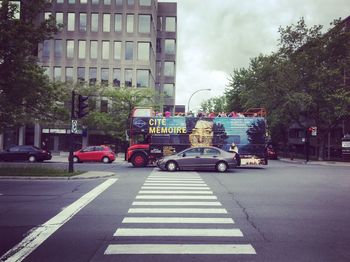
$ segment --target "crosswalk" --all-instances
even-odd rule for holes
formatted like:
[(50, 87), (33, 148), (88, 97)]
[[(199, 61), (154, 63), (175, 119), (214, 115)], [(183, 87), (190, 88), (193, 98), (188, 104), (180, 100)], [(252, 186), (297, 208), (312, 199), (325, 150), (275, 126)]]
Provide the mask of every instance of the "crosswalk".
[(193, 255), (214, 254), (230, 255), (237, 254), (257, 254), (252, 244), (242, 244), (243, 232), (234, 226), (235, 222), (229, 215), (227, 211), (218, 200), (209, 187), (197, 173), (190, 173), (176, 172), (172, 173), (153, 171), (146, 180), (128, 211), (128, 215), (123, 219), (121, 227), (117, 228), (113, 236), (115, 241), (106, 248), (104, 255), (110, 255), (127, 254), (131, 255), (148, 254), (189, 254)]

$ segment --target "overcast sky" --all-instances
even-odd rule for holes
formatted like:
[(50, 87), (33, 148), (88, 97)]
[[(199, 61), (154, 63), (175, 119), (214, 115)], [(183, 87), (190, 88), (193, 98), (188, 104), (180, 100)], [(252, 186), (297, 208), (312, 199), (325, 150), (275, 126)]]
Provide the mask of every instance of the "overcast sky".
[(248, 67), (250, 59), (261, 54), (269, 54), (277, 49), (277, 44), (279, 37), (278, 28), (294, 24), (303, 16), (308, 26), (320, 24), (327, 28), (334, 19), (350, 17), (350, 0), (218, 0), (159, 0), (159, 2), (177, 2), (177, 31), (176, 104), (186, 105), (192, 93), (199, 89), (211, 87), (211, 91), (200, 91), (191, 98), (190, 108), (197, 111), (201, 103), (209, 98), (222, 95), (228, 84), (228, 80), (234, 69)]

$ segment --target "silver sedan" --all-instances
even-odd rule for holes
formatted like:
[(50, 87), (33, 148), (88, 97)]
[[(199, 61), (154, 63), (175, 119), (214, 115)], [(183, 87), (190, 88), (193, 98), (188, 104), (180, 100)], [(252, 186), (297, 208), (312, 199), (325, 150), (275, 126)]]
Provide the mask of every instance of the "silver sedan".
[(198, 169), (207, 170), (215, 170), (219, 172), (226, 172), (228, 169), (237, 167), (237, 159), (236, 153), (232, 152), (227, 152), (218, 148), (214, 147), (192, 147), (170, 156), (166, 156), (162, 158), (157, 161), (157, 165), (160, 169), (169, 171), (184, 170), (194, 170)]

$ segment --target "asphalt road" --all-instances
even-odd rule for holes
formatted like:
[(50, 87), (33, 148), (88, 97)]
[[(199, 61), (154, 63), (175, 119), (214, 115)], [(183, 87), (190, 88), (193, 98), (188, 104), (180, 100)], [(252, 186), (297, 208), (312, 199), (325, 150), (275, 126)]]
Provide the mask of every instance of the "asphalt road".
[[(153, 167), (136, 169), (121, 161), (114, 164), (80, 164), (75, 167), (82, 170), (103, 170), (114, 171), (117, 175), (104, 179), (64, 180), (0, 180), (0, 251), (1, 261), (17, 261), (16, 256), (25, 257), (23, 261), (191, 261), (350, 261), (350, 193), (350, 171), (348, 167), (312, 166), (271, 161), (269, 167), (257, 168), (239, 168), (223, 174), (212, 172), (180, 172), (172, 173), (162, 172)], [(59, 165), (63, 163), (50, 163)]]

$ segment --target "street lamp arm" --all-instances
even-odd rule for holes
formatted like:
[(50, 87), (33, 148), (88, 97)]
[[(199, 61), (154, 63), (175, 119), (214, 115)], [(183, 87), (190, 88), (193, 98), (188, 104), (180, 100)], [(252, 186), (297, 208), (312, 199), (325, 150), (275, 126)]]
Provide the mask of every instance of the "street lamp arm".
[(211, 91), (211, 89), (207, 88), (209, 89), (201, 89), (197, 90), (191, 94), (190, 98), (189, 98), (187, 107), (188, 111), (189, 113), (190, 111), (190, 102), (193, 96), (194, 95), (199, 92), (204, 91)]

